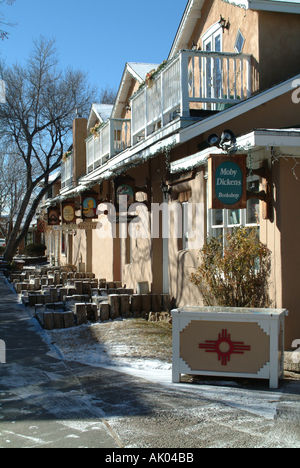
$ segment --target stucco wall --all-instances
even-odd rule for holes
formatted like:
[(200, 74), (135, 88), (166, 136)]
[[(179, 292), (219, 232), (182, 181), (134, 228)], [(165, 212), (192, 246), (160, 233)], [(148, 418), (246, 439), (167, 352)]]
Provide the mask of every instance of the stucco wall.
[[(300, 248), (299, 243), (300, 221), (300, 183), (294, 175), (292, 170), (295, 165), (295, 161), (290, 157), (286, 159), (281, 158), (273, 165), (274, 183), (276, 190), (274, 208), (276, 215), (276, 219), (273, 228), (275, 232), (279, 231), (281, 235), (281, 259), (277, 253), (278, 245), (277, 241), (273, 248), (276, 261), (274, 268), (278, 270), (281, 268), (282, 274), (281, 280), (282, 284), (281, 292), (282, 290), (281, 307), (289, 309), (289, 317), (286, 318), (286, 349), (291, 349), (292, 341), (300, 338), (300, 289), (299, 285), (300, 275)], [(278, 306), (281, 306), (278, 297)]]

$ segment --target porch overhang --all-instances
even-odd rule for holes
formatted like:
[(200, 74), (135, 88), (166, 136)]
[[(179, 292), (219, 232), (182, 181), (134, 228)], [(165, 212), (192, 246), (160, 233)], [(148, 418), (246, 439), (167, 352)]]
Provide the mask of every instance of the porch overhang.
[[(254, 153), (254, 163), (255, 161), (255, 152), (268, 149), (275, 159), (276, 158), (281, 157), (300, 158), (300, 129), (291, 129), (256, 129), (248, 133), (237, 138), (236, 143), (237, 152), (241, 154)], [(224, 150), (214, 147), (209, 147), (209, 148), (171, 163), (170, 166), (170, 174), (175, 173), (184, 172), (207, 164), (207, 161), (210, 154), (222, 154)]]

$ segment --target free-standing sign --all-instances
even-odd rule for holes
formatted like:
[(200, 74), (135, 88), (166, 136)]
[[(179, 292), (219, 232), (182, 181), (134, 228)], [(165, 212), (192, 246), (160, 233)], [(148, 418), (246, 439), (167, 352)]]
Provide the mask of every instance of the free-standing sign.
[(208, 160), (209, 180), (209, 208), (214, 209), (230, 208), (235, 209), (242, 209), (246, 208), (247, 197), (246, 182), (246, 175), (247, 171), (246, 164), (246, 155), (225, 156), (223, 155), (211, 155)]

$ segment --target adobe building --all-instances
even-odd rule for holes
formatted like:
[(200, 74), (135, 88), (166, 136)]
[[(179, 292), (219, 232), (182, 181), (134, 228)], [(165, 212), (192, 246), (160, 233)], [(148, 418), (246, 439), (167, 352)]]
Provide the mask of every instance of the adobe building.
[[(88, 120), (80, 118), (74, 120), (73, 151), (65, 157), (62, 166), (62, 186), (59, 194), (45, 204), (48, 208), (55, 206), (61, 210), (64, 203), (73, 204), (74, 216), (57, 226), (55, 233), (64, 248), (57, 259), (60, 263), (68, 262), (95, 273), (96, 277), (123, 283), (134, 290), (146, 283), (152, 293), (169, 293), (178, 307), (201, 304), (202, 299), (197, 289), (189, 280), (189, 275), (198, 267), (198, 252), (208, 235), (219, 236), (236, 226), (252, 226), (258, 230), (260, 238), (272, 252), (272, 267), (270, 293), (273, 307), (289, 309), (290, 314), (286, 321), (286, 348), (291, 349), (293, 340), (300, 339), (300, 290), (298, 286), (300, 255), (298, 238), (300, 202), (300, 90), (300, 54), (298, 45), (300, 38), (300, 2), (243, 0), (238, 5), (230, 0), (189, 0), (171, 45), (169, 57), (161, 65), (126, 63), (115, 104), (108, 115), (97, 105), (93, 106)], [(255, 193), (265, 190), (267, 199), (260, 195), (249, 197), (242, 208), (229, 207), (210, 208), (209, 155), (223, 155), (227, 153), (220, 145), (210, 146), (206, 141), (213, 134), (220, 138), (225, 129), (232, 131), (235, 154), (244, 155), (248, 172), (247, 189)], [(137, 202), (141, 207), (134, 206), (124, 222), (118, 204), (121, 193), (127, 197), (128, 207)], [(165, 224), (170, 212), (153, 213), (152, 207), (164, 204), (172, 207), (169, 226)], [(108, 229), (108, 219), (113, 220), (114, 235), (105, 237), (103, 229)], [(268, 168), (265, 172), (256, 172), (263, 164)], [(174, 218), (173, 212), (180, 213), (180, 222)], [(89, 213), (89, 218), (84, 215), (84, 202)], [(140, 214), (140, 223), (133, 222)], [(164, 228), (169, 230), (170, 235), (165, 235)]]

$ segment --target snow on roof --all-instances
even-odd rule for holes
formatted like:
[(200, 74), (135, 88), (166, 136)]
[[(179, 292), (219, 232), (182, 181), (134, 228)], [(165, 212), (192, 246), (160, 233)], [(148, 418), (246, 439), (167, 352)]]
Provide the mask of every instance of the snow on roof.
[(107, 104), (105, 104), (93, 103), (91, 107), (91, 108), (88, 120), (88, 130), (92, 127), (98, 122), (102, 123), (108, 120), (111, 116), (113, 105)]
[(128, 62), (128, 64), (127, 64), (132, 70), (132, 71), (141, 79), (137, 81), (143, 82), (145, 80), (147, 73), (153, 69), (157, 69), (159, 65), (160, 64), (154, 63), (142, 63), (132, 62)]
[(92, 105), (92, 109), (98, 114), (99, 118), (101, 118), (103, 122), (110, 118), (113, 107), (113, 105), (107, 104), (99, 104), (95, 103)]
[(112, 115), (113, 118), (120, 118), (122, 110), (124, 107), (124, 103), (128, 94), (130, 88), (132, 84), (132, 78), (136, 79), (140, 84), (145, 81), (147, 73), (152, 70), (158, 68), (159, 64), (155, 63), (126, 62), (126, 64), (118, 91), (117, 97), (113, 108)]

